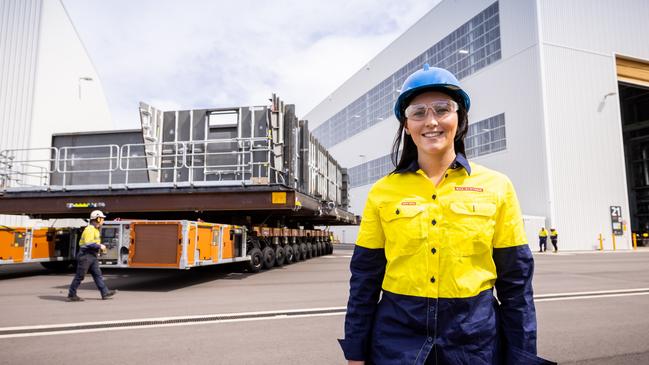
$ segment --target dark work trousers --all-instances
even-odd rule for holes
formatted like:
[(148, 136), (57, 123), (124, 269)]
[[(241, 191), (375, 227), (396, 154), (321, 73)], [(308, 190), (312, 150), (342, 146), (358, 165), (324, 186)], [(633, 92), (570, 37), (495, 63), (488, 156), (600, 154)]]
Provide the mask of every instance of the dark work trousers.
[(557, 242), (557, 238), (555, 237), (551, 237), (551, 242), (553, 246), (555, 251), (558, 251)]
[(69, 292), (68, 296), (71, 297), (76, 296), (78, 288), (89, 270), (97, 287), (103, 296), (108, 292), (108, 288), (105, 285), (96, 255), (91, 253), (81, 253), (78, 257), (78, 262), (75, 276), (69, 288)]
[(540, 252), (545, 252), (547, 248), (547, 237), (539, 237)]

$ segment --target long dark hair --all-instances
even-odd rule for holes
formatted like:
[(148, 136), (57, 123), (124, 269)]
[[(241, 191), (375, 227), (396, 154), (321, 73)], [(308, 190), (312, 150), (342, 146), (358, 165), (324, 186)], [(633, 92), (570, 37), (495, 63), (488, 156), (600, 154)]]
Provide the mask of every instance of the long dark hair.
[[(411, 136), (404, 133), (406, 122), (405, 118), (399, 121), (400, 124), (392, 147), (391, 158), (395, 168), (392, 173), (403, 170), (410, 166), (412, 162), (418, 160), (418, 155), (417, 148)], [(456, 154), (461, 154), (465, 155), (465, 149), (464, 140), (468, 131), (468, 115), (466, 109), (461, 101), (453, 95), (449, 95), (458, 103), (459, 107), (457, 112), (458, 116), (458, 126), (454, 140), (454, 149)], [(403, 144), (403, 150), (400, 149)]]

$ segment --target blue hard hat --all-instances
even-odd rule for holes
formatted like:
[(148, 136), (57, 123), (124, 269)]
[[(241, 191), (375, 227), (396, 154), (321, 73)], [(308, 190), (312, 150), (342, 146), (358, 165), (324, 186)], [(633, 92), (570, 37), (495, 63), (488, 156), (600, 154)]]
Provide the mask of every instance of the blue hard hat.
[(417, 95), (427, 91), (440, 91), (448, 94), (463, 105), (467, 112), (470, 107), (470, 99), (467, 93), (463, 91), (456, 77), (446, 69), (431, 67), (427, 64), (424, 64), (423, 69), (415, 72), (406, 79), (401, 89), (400, 94), (395, 104), (394, 109), (395, 115), (399, 121), (405, 120), (404, 112), (410, 100)]

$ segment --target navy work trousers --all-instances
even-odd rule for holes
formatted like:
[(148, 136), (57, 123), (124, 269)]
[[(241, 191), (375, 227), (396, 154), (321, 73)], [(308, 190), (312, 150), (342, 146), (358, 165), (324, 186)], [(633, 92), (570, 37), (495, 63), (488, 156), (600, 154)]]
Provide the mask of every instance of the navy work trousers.
[(540, 252), (545, 252), (547, 248), (547, 237), (539, 237)]
[(68, 296), (71, 297), (76, 296), (78, 288), (89, 270), (97, 287), (101, 293), (102, 297), (108, 293), (108, 289), (105, 285), (96, 255), (91, 253), (81, 253), (78, 257), (78, 262), (75, 276), (70, 286)]

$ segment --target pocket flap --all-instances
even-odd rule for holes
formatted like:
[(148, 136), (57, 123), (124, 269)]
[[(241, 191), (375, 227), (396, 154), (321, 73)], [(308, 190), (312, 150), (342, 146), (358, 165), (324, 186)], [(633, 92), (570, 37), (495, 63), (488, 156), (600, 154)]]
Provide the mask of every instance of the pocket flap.
[(380, 212), (380, 216), (384, 221), (389, 222), (396, 219), (403, 218), (411, 218), (416, 216), (425, 210), (425, 207), (422, 205), (403, 205), (399, 204), (390, 205), (383, 208)]
[(496, 210), (496, 206), (493, 202), (473, 201), (453, 201), (450, 205), (451, 210), (455, 213), (460, 214), (470, 215), (491, 216), (495, 214)]

